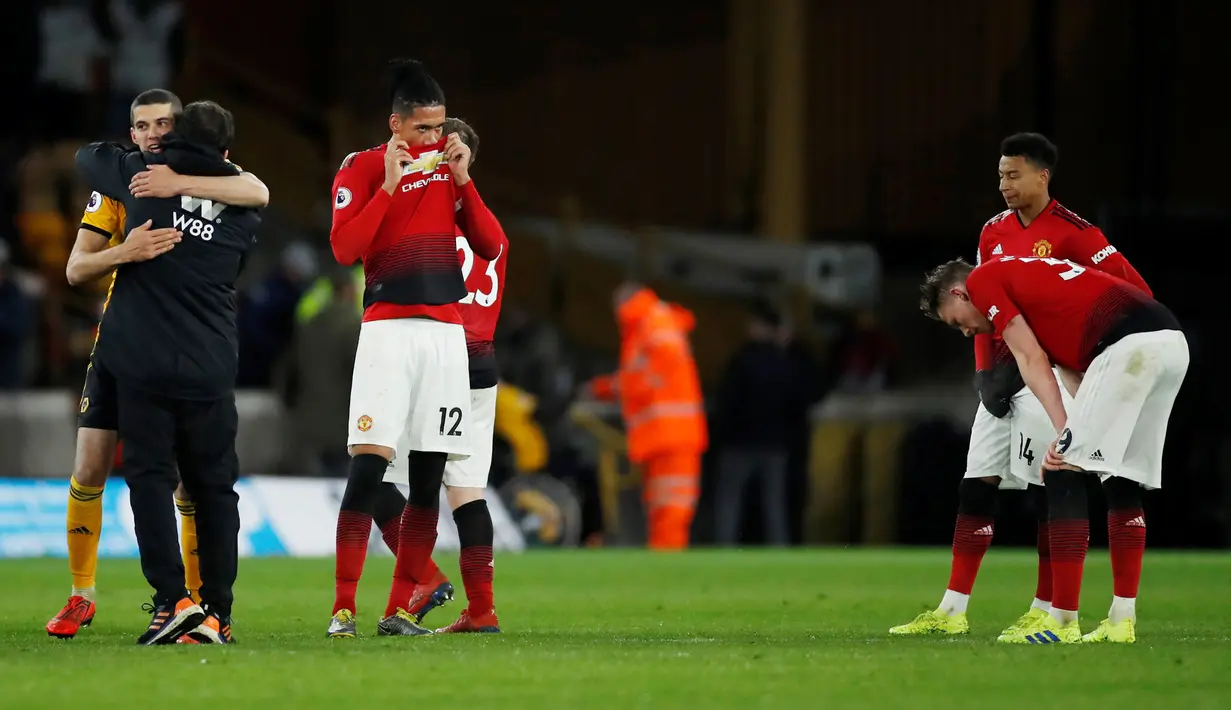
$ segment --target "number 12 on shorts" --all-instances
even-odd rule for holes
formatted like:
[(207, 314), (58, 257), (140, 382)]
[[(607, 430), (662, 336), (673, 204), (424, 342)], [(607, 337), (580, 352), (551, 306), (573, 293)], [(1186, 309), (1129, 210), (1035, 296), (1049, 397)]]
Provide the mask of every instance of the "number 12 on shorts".
[[(439, 407), (440, 418), (439, 433), (443, 436), (461, 436), (462, 432), (460, 428), (462, 417), (462, 412), (460, 408), (456, 407), (451, 408), (443, 407)], [(446, 433), (447, 424), (449, 427)]]

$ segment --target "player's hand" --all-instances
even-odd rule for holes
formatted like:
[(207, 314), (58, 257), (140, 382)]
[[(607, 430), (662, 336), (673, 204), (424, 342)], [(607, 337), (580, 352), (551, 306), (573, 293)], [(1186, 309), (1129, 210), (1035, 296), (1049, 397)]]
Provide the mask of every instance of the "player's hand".
[(171, 250), (182, 238), (182, 232), (172, 228), (166, 228), (152, 229), (152, 219), (130, 231), (126, 240), (120, 248), (124, 249), (127, 262), (138, 262), (150, 260)]
[(412, 161), (409, 151), (409, 145), (394, 134), (388, 142), (384, 157), (385, 169), (385, 179), (382, 188), (392, 196), (404, 174), (405, 169)]
[(457, 132), (448, 136), (445, 146), (445, 157), (453, 176), (455, 185), (461, 187), (470, 181), (469, 168), (471, 157), (471, 149), (461, 139)]
[(130, 183), (129, 189), (132, 195), (139, 198), (168, 198), (179, 196), (184, 188), (184, 183), (182, 176), (166, 165), (148, 165), (146, 171), (135, 174)]
[(1068, 470), (1078, 472), (1084, 472), (1084, 469), (1067, 463), (1057, 452), (1057, 446), (1059, 438), (1058, 436), (1047, 449), (1043, 463), (1043, 467), (1044, 471)]

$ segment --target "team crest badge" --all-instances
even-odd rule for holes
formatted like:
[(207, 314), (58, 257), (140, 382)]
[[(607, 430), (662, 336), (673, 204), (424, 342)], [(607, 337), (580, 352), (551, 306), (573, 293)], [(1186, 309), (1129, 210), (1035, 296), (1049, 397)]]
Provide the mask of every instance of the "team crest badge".
[(360, 431), (365, 432), (369, 431), (372, 425), (372, 419), (367, 415), (361, 415), (357, 421), (357, 427)]
[(1043, 258), (1049, 257), (1052, 252), (1052, 245), (1046, 240), (1040, 240), (1034, 244), (1032, 249), (1033, 253), (1036, 257)]
[(83, 397), (80, 402), (80, 413), (85, 414), (89, 408), (90, 404), (90, 401), (88, 397)]

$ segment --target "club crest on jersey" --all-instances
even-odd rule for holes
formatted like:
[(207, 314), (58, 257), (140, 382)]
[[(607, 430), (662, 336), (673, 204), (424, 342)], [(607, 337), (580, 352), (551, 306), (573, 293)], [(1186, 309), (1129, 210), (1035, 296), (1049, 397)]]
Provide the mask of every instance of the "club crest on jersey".
[(335, 197), (335, 209), (339, 210), (344, 208), (350, 204), (352, 200), (352, 194), (347, 187), (340, 187)]
[(423, 152), (413, 161), (404, 167), (403, 172), (403, 176), (421, 172), (425, 174), (429, 174), (435, 171), (440, 164), (444, 161), (445, 157), (443, 153), (436, 150)]
[(995, 316), (999, 314), (999, 310), (997, 306), (993, 305), (987, 313), (988, 320), (994, 320)]
[(1053, 248), (1049, 241), (1045, 240), (1040, 240), (1033, 245), (1032, 250), (1034, 256), (1041, 258), (1049, 257), (1052, 253)]
[(365, 432), (369, 431), (372, 425), (372, 419), (367, 415), (361, 415), (357, 421), (357, 427), (361, 432)]
[(101, 208), (103, 199), (100, 193), (96, 191), (91, 193), (89, 201), (85, 209), (85, 212), (90, 213), (95, 213)]

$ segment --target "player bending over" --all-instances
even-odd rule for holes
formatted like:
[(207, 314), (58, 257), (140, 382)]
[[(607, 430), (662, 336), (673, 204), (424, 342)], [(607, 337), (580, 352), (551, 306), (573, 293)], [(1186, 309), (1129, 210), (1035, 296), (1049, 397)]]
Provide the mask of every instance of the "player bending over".
[[(1054, 435), (1047, 413), (1024, 383), (1016, 362), (1004, 342), (992, 334), (975, 335), (976, 385), (981, 400), (972, 427), (965, 474), (960, 486), (950, 579), (939, 607), (889, 631), (896, 635), (935, 634), (961, 634), (968, 633), (967, 606), (983, 557), (992, 542), (999, 489), (1033, 491), (1038, 527), (1037, 543), (1038, 557), (1036, 595), (1027, 612), (1001, 633), (1001, 640), (1017, 638), (1017, 632), (1048, 614), (1052, 599), (1052, 572), (1047, 500), (1036, 450)], [(999, 189), (1008, 209), (989, 220), (981, 231), (975, 263), (982, 263), (1002, 256), (1041, 257), (1064, 259), (1118, 276), (1150, 295), (1150, 289), (1125, 257), (1109, 244), (1103, 232), (1050, 198), (1049, 190), (1059, 151), (1044, 135), (1023, 132), (1005, 138), (1000, 146)], [(1112, 546), (1132, 545), (1135, 533), (1113, 519), (1109, 520)]]
[(351, 387), (348, 479), (337, 524), (336, 591), (331, 630), (356, 614), (355, 592), (363, 566), (374, 510), (388, 465), (400, 455), (408, 460), (411, 493), (402, 518), (393, 582), (385, 615), (377, 627), (381, 635), (428, 635), (405, 609), (429, 562), (437, 533), (440, 493), (446, 462), (470, 456), (471, 417), (465, 329), (458, 304), (468, 293), (457, 254), (458, 202), (471, 248), (485, 260), (498, 259), (501, 243), (476, 226), (483, 223), (481, 202), (469, 175), (470, 150), (456, 135), (444, 140), (445, 93), (418, 61), (402, 60), (392, 64), (389, 126), (392, 136), (386, 145), (347, 156), (333, 183), (335, 210), (330, 240), (337, 262), (347, 266), (362, 258), (365, 272), (364, 314)]
[[(1047, 415), (1053, 429), (1043, 463), (1049, 513), (1048, 526), (1053, 584), (1050, 612), (1000, 640), (1013, 643), (1135, 642), (1135, 605), (1145, 544), (1141, 489), (1160, 489), (1163, 447), (1169, 415), (1190, 361), (1186, 340), (1172, 312), (1135, 286), (1103, 272), (1063, 260), (1032, 257), (1000, 257), (975, 268), (960, 259), (936, 267), (922, 287), (921, 309), (928, 315), (961, 330), (965, 335), (996, 334), (1007, 344), (1024, 381)], [(1114, 595), (1108, 618), (1083, 639), (1078, 622), (1078, 604), (1089, 533), (1085, 475), (1100, 475), (1108, 504)], [(1066, 407), (1052, 364), (1082, 378), (1070, 406)], [(1071, 387), (1078, 377), (1065, 377)]]
[[(95, 614), (95, 576), (102, 519), (102, 494), (117, 454), (115, 379), (91, 364), (88, 368), (79, 409), (77, 444), (66, 515), (68, 562), (73, 584), (68, 603), (45, 625), (49, 636), (72, 639), (82, 627), (91, 624)], [(125, 207), (118, 201), (94, 191), (85, 210), (65, 273), (71, 285), (77, 286), (111, 275), (103, 312), (110, 306), (116, 268), (123, 264), (146, 261), (172, 250), (183, 236), (174, 228), (150, 229), (150, 223), (138, 225), (124, 239)], [(187, 194), (242, 207), (264, 207), (268, 202), (268, 188), (250, 173), (232, 177), (206, 177), (179, 175), (163, 164), (135, 177), (130, 188), (135, 197), (170, 197)], [(181, 101), (173, 92), (153, 88), (138, 95), (130, 107), (130, 139), (143, 152), (159, 154), (161, 138), (172, 130), (182, 111)], [(181, 483), (174, 495), (181, 518), (181, 546), (187, 590), (199, 601), (200, 575), (197, 556), (195, 507)]]

